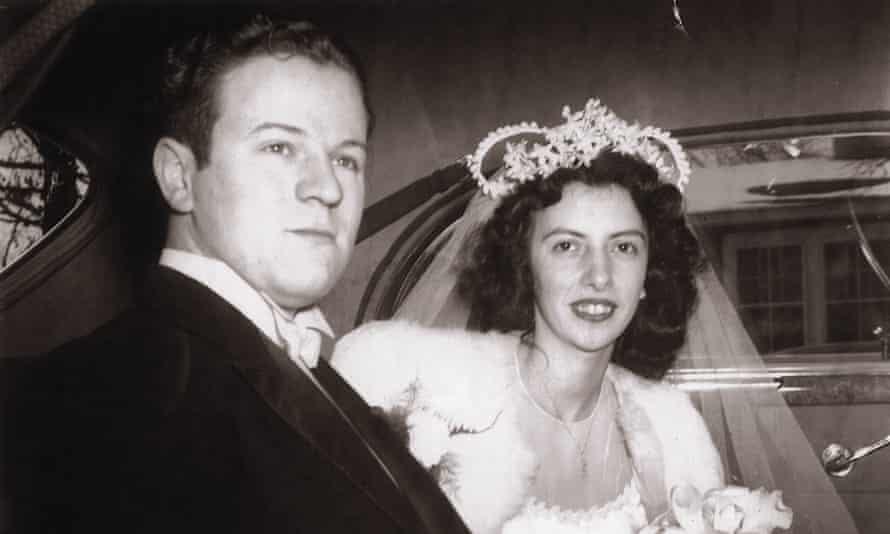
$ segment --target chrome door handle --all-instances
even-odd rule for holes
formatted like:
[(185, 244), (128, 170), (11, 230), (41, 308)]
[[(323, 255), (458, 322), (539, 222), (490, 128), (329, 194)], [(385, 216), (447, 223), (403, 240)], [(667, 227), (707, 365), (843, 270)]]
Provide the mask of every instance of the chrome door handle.
[(821, 455), (823, 466), (827, 473), (836, 477), (845, 477), (851, 472), (857, 461), (889, 445), (890, 445), (890, 434), (876, 441), (853, 451), (842, 445), (835, 443), (828, 445), (823, 451)]

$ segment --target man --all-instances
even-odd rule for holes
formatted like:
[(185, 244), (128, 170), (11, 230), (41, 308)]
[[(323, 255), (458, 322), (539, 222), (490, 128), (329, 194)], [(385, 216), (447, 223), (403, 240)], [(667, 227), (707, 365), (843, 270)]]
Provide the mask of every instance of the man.
[(170, 211), (166, 245), (137, 305), (99, 330), (52, 353), (21, 389), (29, 395), (11, 406), (6, 435), (5, 462), (13, 531), (295, 532), (466, 532), (451, 505), (401, 442), (320, 357), (330, 330), (316, 304), (336, 283), (351, 254), (363, 205), (370, 114), (356, 62), (333, 39), (307, 23), (275, 22), (260, 16), (237, 28), (202, 33), (169, 50), (164, 86), (166, 130), (155, 146), (152, 168)]

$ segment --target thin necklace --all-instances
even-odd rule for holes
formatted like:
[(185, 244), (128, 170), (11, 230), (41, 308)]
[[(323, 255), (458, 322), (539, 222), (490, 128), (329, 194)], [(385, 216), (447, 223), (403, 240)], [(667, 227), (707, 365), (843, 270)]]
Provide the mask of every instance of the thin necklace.
[[(544, 390), (553, 411), (553, 415), (538, 405), (530, 391), (525, 386), (522, 380), (519, 364), (519, 348), (524, 344), (520, 343), (515, 356), (515, 362), (520, 381), (528, 396), (532, 403), (536, 405), (540, 410), (558, 422), (572, 441), (577, 452), (583, 477), (588, 476), (588, 462), (586, 453), (592, 431), (594, 424), (594, 420), (602, 398), (602, 388), (599, 393), (594, 407), (587, 419), (589, 420), (583, 442), (579, 443), (578, 439), (572, 431), (569, 425), (561, 416), (554, 398), (550, 391), (546, 375), (542, 382)], [(528, 349), (533, 351), (533, 346)]]
[[(586, 477), (588, 474), (588, 462), (586, 453), (590, 437), (594, 423), (594, 415), (599, 404), (601, 394), (597, 397), (597, 402), (591, 414), (583, 442), (579, 446), (579, 442), (569, 425), (562, 417), (556, 416), (555, 418), (559, 423), (571, 439), (577, 451), (580, 462), (582, 476)], [(559, 413), (553, 396), (551, 394), (545, 377), (543, 382), (544, 390), (548, 397), (555, 414)]]

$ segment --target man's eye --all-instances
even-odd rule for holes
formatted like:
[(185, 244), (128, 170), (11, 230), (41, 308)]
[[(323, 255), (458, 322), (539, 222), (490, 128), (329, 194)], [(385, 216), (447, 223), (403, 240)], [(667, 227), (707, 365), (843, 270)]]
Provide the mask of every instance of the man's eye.
[(334, 158), (334, 164), (340, 167), (350, 170), (354, 172), (358, 172), (361, 167), (359, 162), (355, 158), (347, 156), (342, 156)]
[(262, 148), (263, 150), (270, 153), (283, 155), (288, 156), (292, 155), (293, 151), (292, 147), (286, 143), (271, 143)]

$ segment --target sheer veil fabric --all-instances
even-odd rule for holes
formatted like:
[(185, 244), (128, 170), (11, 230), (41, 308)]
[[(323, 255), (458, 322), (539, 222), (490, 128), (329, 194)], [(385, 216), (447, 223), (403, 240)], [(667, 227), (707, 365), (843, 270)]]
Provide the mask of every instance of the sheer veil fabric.
[[(858, 533), (853, 520), (791, 410), (778, 389), (755, 384), (751, 387), (717, 388), (713, 392), (699, 393), (702, 414), (723, 457), (731, 483), (782, 490), (785, 502), (794, 510), (793, 533)], [(698, 370), (728, 369), (740, 375), (766, 376), (766, 366), (745, 329), (723, 286), (711, 268), (698, 275), (699, 303), (688, 327), (687, 342), (679, 358)]]
[(429, 249), (440, 248), (426, 270), (395, 311), (394, 318), (409, 320), (428, 326), (443, 326), (466, 327), (471, 312), (457, 294), (457, 275), (460, 268), (461, 253), (468, 238), (490, 217), (497, 205), (497, 202), (478, 192), (471, 199), (462, 216), (437, 238), (447, 240), (443, 247), (438, 247), (435, 241)]
[[(715, 388), (711, 391), (692, 394), (722, 455), (728, 484), (783, 490), (784, 501), (794, 510), (793, 533), (857, 534), (858, 530), (787, 403), (777, 389), (755, 385), (751, 387)], [(394, 317), (430, 326), (466, 327), (471, 312), (457, 294), (457, 276), (465, 243), (493, 212), (498, 202), (477, 193), (471, 200), (462, 216), (441, 235), (429, 250), (438, 250), (424, 273), (399, 305)], [(689, 325), (686, 343), (678, 361), (698, 372), (709, 372), (714, 369), (754, 373), (765, 377), (766, 366), (745, 329), (716, 274), (709, 268), (699, 275), (699, 303)]]

